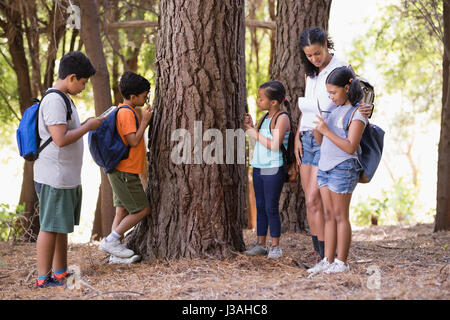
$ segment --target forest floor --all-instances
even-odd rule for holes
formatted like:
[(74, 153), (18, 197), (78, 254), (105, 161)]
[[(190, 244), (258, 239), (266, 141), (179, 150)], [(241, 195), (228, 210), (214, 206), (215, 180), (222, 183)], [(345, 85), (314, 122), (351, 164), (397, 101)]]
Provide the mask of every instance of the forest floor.
[[(248, 257), (243, 254), (224, 260), (201, 259), (169, 261), (143, 262), (130, 265), (110, 265), (106, 254), (98, 250), (98, 242), (69, 245), (69, 265), (79, 266), (81, 279), (79, 289), (57, 288), (34, 289), (36, 267), (35, 244), (23, 243), (0, 243), (0, 300), (42, 300), (65, 299), (83, 300), (100, 299), (114, 299), (127, 300), (132, 299), (197, 300), (234, 299), (281, 300), (324, 299), (328, 300), (363, 299), (450, 299), (450, 232), (433, 233), (433, 225), (423, 224), (411, 226), (377, 226), (354, 230), (349, 260), (350, 272), (332, 275), (319, 274), (312, 277), (306, 272), (304, 259), (311, 251), (311, 239), (305, 234), (284, 233), (281, 240), (283, 257), (275, 261), (266, 257)], [(255, 233), (251, 230), (244, 230), (244, 238), (247, 246), (254, 241)]]

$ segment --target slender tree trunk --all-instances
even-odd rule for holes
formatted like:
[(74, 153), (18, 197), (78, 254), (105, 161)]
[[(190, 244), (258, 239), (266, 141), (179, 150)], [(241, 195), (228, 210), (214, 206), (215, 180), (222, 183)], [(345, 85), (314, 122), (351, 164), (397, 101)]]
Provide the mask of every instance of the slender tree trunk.
[[(230, 256), (233, 251), (242, 251), (244, 247), (242, 228), (246, 225), (245, 164), (207, 164), (197, 157), (206, 143), (196, 144), (194, 140), (194, 121), (201, 121), (200, 129), (204, 132), (211, 128), (219, 129), (224, 138), (223, 144), (226, 151), (225, 129), (242, 129), (245, 97), (244, 25), (244, 0), (217, 1), (183, 0), (159, 1), (160, 11), (158, 37), (157, 43), (155, 113), (150, 126), (149, 137), (150, 158), (148, 192), (151, 214), (135, 228), (128, 239), (128, 245), (146, 258), (212, 257), (219, 258)], [(192, 142), (191, 147), (185, 149), (186, 155), (192, 155), (192, 164), (174, 164), (171, 155), (179, 140), (171, 142), (172, 134), (179, 127), (187, 130), (186, 143)]]
[[(270, 30), (270, 51), (269, 70), (269, 74), (272, 74), (273, 63), (274, 59), (275, 51), (275, 45), (276, 31), (274, 30)], [(276, 21), (276, 6), (275, 4), (276, 0), (268, 0), (268, 5), (269, 11), (270, 21)]]
[(66, 17), (64, 17), (63, 12), (65, 11), (59, 4), (59, 2), (54, 2), (47, 27), (47, 34), (49, 45), (46, 54), (47, 60), (44, 83), (44, 90), (52, 86), (54, 81), (54, 77), (55, 61), (57, 56), (58, 48), (61, 39), (64, 35), (66, 30)]
[[(111, 93), (109, 79), (109, 75), (104, 54), (99, 25), (100, 23), (97, 6), (95, 0), (79, 0), (81, 12), (81, 37), (86, 48), (86, 52), (97, 72), (91, 79), (94, 93), (94, 97), (95, 111), (98, 116), (100, 114), (112, 105)], [(113, 206), (112, 195), (112, 189), (106, 176), (102, 170), (100, 170), (101, 174), (100, 199), (101, 203), (100, 208), (97, 206), (94, 222), (94, 227), (101, 227), (101, 229), (93, 229), (91, 234), (96, 235), (96, 239), (106, 236), (110, 233), (115, 213)]]
[[(331, 4), (331, 0), (302, 0), (300, 1), (288, 0), (278, 1), (277, 8), (277, 17), (276, 44), (273, 68), (271, 78), (281, 81), (285, 85), (288, 99), (291, 104), (291, 109), (287, 110), (290, 114), (292, 120), (297, 128), (297, 124), (300, 113), (299, 109), (297, 105), (298, 97), (304, 96), (304, 75), (305, 71), (300, 58), (299, 38), (303, 30), (312, 26), (316, 26), (326, 30), (328, 29), (328, 23)], [(305, 200), (301, 184), (299, 179), (297, 183), (285, 183), (280, 200), (280, 211), (282, 218), (282, 231), (299, 232), (304, 230), (307, 226)]]
[[(41, 77), (40, 57), (39, 34), (39, 25), (37, 17), (37, 9), (36, 0), (32, 1), (27, 1), (25, 7), (24, 5), (26, 27), (27, 29), (26, 33), (28, 44), (28, 50), (32, 68), (31, 69), (31, 73), (32, 97), (38, 97), (44, 93), (44, 90)], [(28, 26), (27, 20), (30, 22)]]
[[(28, 63), (25, 53), (25, 49), (21, 25), (22, 21), (22, 17), (18, 7), (21, 3), (14, 3), (10, 2), (5, 6), (1, 5), (0, 8), (6, 17), (7, 23), (5, 26), (5, 34), (7, 35), (8, 47), (12, 62), (13, 67), (17, 78), (20, 108), (22, 116), (26, 108), (30, 106), (32, 97), (32, 88), (31, 88)], [(33, 176), (33, 162), (26, 161), (24, 164), (23, 179), (21, 191), (19, 199), (19, 204), (25, 204), (25, 208), (24, 219), (22, 219), (22, 226), (26, 231), (24, 235), (26, 241), (32, 241), (36, 239), (36, 236), (39, 231), (38, 200), (34, 187)]]
[(437, 200), (435, 227), (434, 231), (446, 230), (450, 230), (450, 4), (448, 0), (444, 0), (444, 12), (443, 16), (444, 22), (444, 32), (443, 79), (442, 111), (441, 118), (441, 130), (438, 154)]

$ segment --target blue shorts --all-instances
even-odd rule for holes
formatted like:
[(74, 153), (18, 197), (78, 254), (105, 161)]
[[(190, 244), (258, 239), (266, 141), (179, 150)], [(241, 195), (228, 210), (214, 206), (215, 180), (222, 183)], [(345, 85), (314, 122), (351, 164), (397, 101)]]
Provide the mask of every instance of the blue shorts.
[(344, 161), (331, 170), (327, 171), (318, 170), (318, 185), (319, 189), (322, 187), (327, 186), (329, 190), (335, 193), (344, 194), (352, 193), (355, 188), (357, 184), (359, 179), (360, 173), (362, 169), (357, 159), (352, 158)]
[(318, 166), (319, 161), (320, 157), (320, 147), (317, 143), (315, 139), (313, 134), (313, 130), (309, 130), (311, 131), (303, 131), (302, 134), (301, 138), (303, 154), (303, 157), (301, 158), (302, 164), (307, 165)]

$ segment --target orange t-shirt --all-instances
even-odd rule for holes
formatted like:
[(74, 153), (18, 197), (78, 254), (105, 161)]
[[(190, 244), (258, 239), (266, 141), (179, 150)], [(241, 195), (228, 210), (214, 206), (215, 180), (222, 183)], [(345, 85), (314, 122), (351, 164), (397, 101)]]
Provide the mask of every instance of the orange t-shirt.
[[(143, 173), (144, 168), (145, 156), (145, 147), (144, 138), (142, 138), (138, 145), (130, 148), (128, 158), (123, 160), (119, 162), (115, 169), (122, 172), (126, 172), (130, 173), (139, 174)], [(125, 136), (131, 133), (136, 133), (138, 129), (136, 126), (136, 120), (133, 112), (127, 108), (122, 108), (117, 112), (116, 123), (117, 128), (118, 132), (126, 146), (129, 146)], [(138, 118), (140, 124), (139, 114), (135, 111)], [(130, 107), (134, 110), (134, 108)]]

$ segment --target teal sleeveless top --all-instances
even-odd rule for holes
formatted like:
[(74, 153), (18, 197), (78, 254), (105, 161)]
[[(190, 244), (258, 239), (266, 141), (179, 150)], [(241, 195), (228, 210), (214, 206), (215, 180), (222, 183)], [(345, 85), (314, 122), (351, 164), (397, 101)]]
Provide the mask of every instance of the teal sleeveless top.
[[(265, 147), (258, 141), (255, 146), (253, 153), (252, 160), (250, 161), (250, 165), (255, 168), (277, 168), (283, 166), (283, 155), (281, 149), (277, 151), (273, 151)], [(266, 118), (261, 125), (259, 133), (266, 138), (273, 139), (273, 137), (270, 131), (270, 123), (272, 118)], [(283, 139), (283, 145), (287, 150), (290, 131), (287, 131)]]

